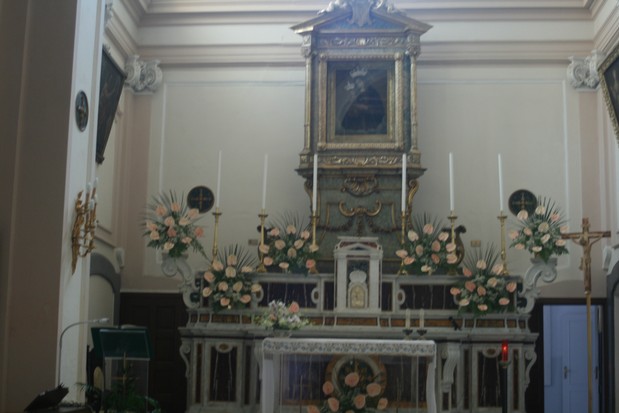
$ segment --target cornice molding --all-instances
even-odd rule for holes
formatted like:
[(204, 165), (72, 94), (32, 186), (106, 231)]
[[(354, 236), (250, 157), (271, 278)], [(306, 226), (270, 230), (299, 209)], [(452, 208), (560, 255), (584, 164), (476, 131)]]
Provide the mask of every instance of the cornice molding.
[[(568, 65), (570, 56), (588, 56), (593, 48), (592, 42), (537, 42), (533, 44), (528, 42), (451, 42), (447, 43), (435, 42), (422, 42), (418, 65), (430, 65), (456, 63), (474, 64), (479, 63), (516, 64), (520, 63)], [(144, 60), (153, 59), (161, 60), (160, 67), (223, 66), (245, 65), (254, 66), (302, 66), (306, 63), (301, 53), (301, 43), (297, 44), (225, 45), (193, 46), (145, 47), (140, 48), (138, 53)]]

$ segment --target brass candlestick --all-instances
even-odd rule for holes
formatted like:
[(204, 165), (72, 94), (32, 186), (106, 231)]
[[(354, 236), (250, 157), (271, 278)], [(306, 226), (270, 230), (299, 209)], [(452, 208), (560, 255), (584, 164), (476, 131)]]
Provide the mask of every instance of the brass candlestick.
[[(401, 214), (401, 245), (404, 249), (404, 247), (406, 240), (406, 229), (407, 215), (406, 211), (402, 211)], [(401, 262), (400, 267), (398, 271), (398, 275), (406, 275), (407, 273), (404, 267), (404, 259), (402, 259)]]
[(265, 235), (264, 231), (265, 225), (265, 221), (268, 215), (263, 207), (259, 213), (260, 223), (260, 241), (259, 256), (260, 262), (256, 271), (260, 273), (266, 273), (266, 268), (263, 262), (264, 254), (261, 250), (265, 244)]
[[(86, 194), (83, 190), (79, 192), (74, 206), (75, 214), (75, 220), (72, 229), (72, 234), (71, 238), (72, 244), (72, 273), (76, 272), (75, 271), (78, 257), (86, 257), (95, 247), (94, 243), (95, 235), (95, 230), (97, 226), (96, 215), (97, 202), (96, 189), (96, 185), (97, 179), (91, 188), (90, 184), (87, 185)], [(81, 197), (84, 193), (84, 198)]]
[(498, 218), (500, 222), (501, 234), (501, 251), (500, 255), (502, 262), (503, 268), (500, 275), (509, 275), (507, 268), (506, 250), (505, 233), (505, 221), (507, 217), (501, 209), (500, 214), (497, 218)]
[(212, 213), (215, 219), (214, 230), (214, 237), (212, 251), (212, 261), (215, 261), (217, 257), (218, 251), (218, 231), (219, 219), (222, 214), (222, 213), (219, 208), (220, 207), (216, 207), (214, 212)]
[[(450, 214), (448, 218), (450, 222), (450, 234), (451, 238), (450, 239), (451, 243), (456, 244), (455, 221), (458, 219), (457, 215), (455, 215), (454, 210), (451, 210)], [(458, 257), (458, 261), (454, 266), (450, 265), (448, 269), (448, 275), (457, 275), (457, 271), (456, 268), (460, 261), (461, 261), (461, 257)], [(457, 249), (454, 254), (458, 255)]]
[[(312, 230), (312, 242), (311, 247), (310, 247), (312, 251), (316, 251), (318, 249), (318, 245), (316, 241), (316, 231), (318, 218), (319, 218), (315, 211), (313, 211), (312, 214), (311, 218)], [(309, 271), (309, 273), (315, 274), (319, 273), (318, 272), (315, 264)]]

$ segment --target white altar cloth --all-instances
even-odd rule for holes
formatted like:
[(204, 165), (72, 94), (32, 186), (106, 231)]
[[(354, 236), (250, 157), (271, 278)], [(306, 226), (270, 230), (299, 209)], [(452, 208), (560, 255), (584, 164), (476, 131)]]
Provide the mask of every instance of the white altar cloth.
[(436, 358), (436, 342), (427, 340), (386, 340), (332, 339), (308, 339), (286, 338), (265, 338), (262, 343), (261, 396), (262, 413), (275, 413), (275, 369), (279, 367), (279, 359), (282, 355), (291, 354), (355, 354), (378, 355), (400, 355), (412, 357), (425, 357), (429, 359), (426, 380), (427, 413), (436, 413), (435, 380)]

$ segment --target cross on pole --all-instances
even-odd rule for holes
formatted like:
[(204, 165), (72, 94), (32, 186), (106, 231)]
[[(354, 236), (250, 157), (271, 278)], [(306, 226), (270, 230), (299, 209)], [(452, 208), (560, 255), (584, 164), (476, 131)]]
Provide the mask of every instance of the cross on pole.
[(587, 314), (587, 338), (588, 360), (588, 412), (592, 413), (593, 388), (592, 385), (592, 351), (591, 301), (591, 287), (592, 283), (591, 278), (591, 246), (603, 238), (610, 238), (610, 231), (590, 231), (590, 224), (588, 218), (582, 218), (582, 232), (578, 233), (569, 233), (561, 235), (563, 239), (569, 239), (573, 241), (577, 244), (583, 247), (583, 253), (579, 267), (583, 272)]

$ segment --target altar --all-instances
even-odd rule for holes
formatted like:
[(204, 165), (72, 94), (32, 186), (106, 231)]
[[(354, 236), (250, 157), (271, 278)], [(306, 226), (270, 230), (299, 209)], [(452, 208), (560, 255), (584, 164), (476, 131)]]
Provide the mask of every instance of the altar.
[[(316, 403), (321, 398), (316, 389), (324, 389), (325, 383), (332, 383), (334, 390), (330, 395), (338, 401), (344, 397), (345, 379), (348, 373), (358, 374), (361, 378), (358, 386), (360, 394), (369, 399), (364, 391), (371, 383), (378, 384), (376, 393), (371, 396), (377, 398), (382, 396), (384, 408), (391, 406), (390, 410), (407, 411), (420, 411), (422, 408), (429, 413), (436, 413), (436, 401), (434, 392), (436, 359), (436, 345), (433, 341), (422, 340), (304, 339), (265, 338), (262, 345), (261, 386), (262, 412), (295, 412), (308, 407), (306, 400)], [(321, 371), (320, 364), (326, 364), (329, 372), (326, 378), (319, 372), (315, 378), (311, 373)], [(419, 390), (425, 386), (425, 397), (420, 397)], [(318, 408), (322, 405), (308, 404)], [(305, 388), (307, 393), (303, 394)]]

